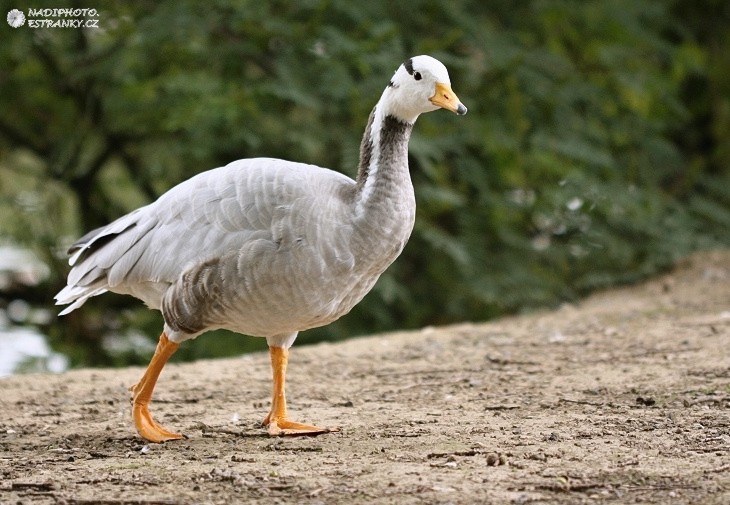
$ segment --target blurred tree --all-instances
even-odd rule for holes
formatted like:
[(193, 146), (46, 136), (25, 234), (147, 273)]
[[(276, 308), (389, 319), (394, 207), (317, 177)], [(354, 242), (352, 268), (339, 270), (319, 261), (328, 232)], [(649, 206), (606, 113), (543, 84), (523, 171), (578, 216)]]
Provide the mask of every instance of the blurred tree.
[[(390, 329), (488, 318), (507, 312), (569, 300), (591, 290), (633, 280), (669, 266), (676, 258), (696, 248), (728, 245), (730, 225), (730, 134), (728, 6), (719, 0), (611, 1), (532, 0), (368, 2), (360, 5), (346, 0), (283, 2), (165, 0), (157, 2), (108, 2), (98, 10), (99, 29), (39, 29), (3, 26), (0, 50), (0, 207), (0, 235), (33, 248), (51, 267), (51, 279), (26, 296), (49, 306), (67, 271), (63, 250), (78, 236), (156, 198), (160, 193), (194, 174), (244, 157), (271, 156), (328, 166), (354, 177), (360, 139), (368, 114), (398, 63), (412, 54), (431, 53), (449, 67), (456, 91), (471, 111), (461, 122), (444, 113), (421, 118), (411, 142), (411, 166), (419, 207), (415, 232), (403, 255), (352, 314), (327, 327), (305, 333), (300, 340), (343, 337)], [(102, 343), (102, 336), (128, 333), (131, 326), (155, 338), (162, 319), (130, 298), (106, 295), (45, 328), (57, 349), (68, 352), (76, 363), (105, 364), (140, 360), (133, 350), (115, 358)], [(263, 343), (222, 334), (219, 339), (203, 338), (182, 349), (181, 358), (226, 354)], [(16, 6), (3, 1), (3, 13)]]

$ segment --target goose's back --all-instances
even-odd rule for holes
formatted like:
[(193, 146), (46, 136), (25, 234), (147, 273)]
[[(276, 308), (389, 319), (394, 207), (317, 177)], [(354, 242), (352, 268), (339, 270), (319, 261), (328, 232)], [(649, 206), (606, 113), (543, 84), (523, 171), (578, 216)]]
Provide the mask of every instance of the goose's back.
[(356, 263), (351, 246), (354, 181), (342, 174), (315, 166), (264, 158), (239, 161), (198, 175), (171, 189), (155, 202), (87, 235), (77, 243), (76, 263), (69, 276), (69, 286), (59, 294), (59, 302), (82, 301), (104, 289), (134, 295), (152, 307), (162, 310), (168, 325), (184, 333), (198, 333), (210, 328), (221, 327), (253, 335), (269, 335), (324, 324), (339, 316), (342, 292), (348, 290), (348, 284), (357, 281), (353, 272)]

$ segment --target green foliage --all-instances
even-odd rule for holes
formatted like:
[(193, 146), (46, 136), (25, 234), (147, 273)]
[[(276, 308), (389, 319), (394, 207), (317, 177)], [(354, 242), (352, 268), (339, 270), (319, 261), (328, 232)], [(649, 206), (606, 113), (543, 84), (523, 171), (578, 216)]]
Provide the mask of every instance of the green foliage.
[[(727, 246), (730, 241), (730, 99), (728, 9), (723, 2), (599, 0), (469, 1), (352, 2), (348, 0), (285, 2), (164, 1), (108, 4), (98, 10), (100, 30), (0, 28), (0, 211), (11, 218), (0, 223), (0, 235), (34, 248), (52, 266), (52, 278), (34, 295), (47, 305), (62, 283), (67, 269), (59, 252), (79, 235), (149, 201), (191, 175), (244, 157), (271, 156), (328, 166), (353, 176), (366, 118), (398, 63), (412, 54), (430, 53), (449, 66), (454, 89), (471, 111), (464, 119), (438, 112), (419, 119), (411, 143), (411, 169), (419, 204), (416, 228), (405, 252), (352, 314), (327, 327), (306, 333), (301, 340), (331, 339), (389, 329), (474, 320), (569, 300), (592, 290), (641, 278), (665, 267), (694, 248)], [(111, 364), (99, 336), (134, 326), (153, 337), (162, 321), (132, 299), (105, 295), (45, 329), (58, 349), (83, 348), (72, 356), (76, 363)], [(196, 340), (185, 357), (219, 355), (243, 349), (232, 336)], [(145, 360), (133, 353), (123, 360)]]

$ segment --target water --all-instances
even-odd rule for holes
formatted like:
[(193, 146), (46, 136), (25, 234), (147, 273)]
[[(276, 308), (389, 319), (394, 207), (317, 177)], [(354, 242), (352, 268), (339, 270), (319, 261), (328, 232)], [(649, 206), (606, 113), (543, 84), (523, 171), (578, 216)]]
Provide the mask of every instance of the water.
[(50, 347), (45, 336), (33, 328), (28, 327), (0, 325), (0, 378), (20, 372), (51, 372), (58, 373), (67, 369), (69, 365), (69, 359), (62, 354), (53, 351)]
[[(0, 377), (22, 372), (62, 372), (68, 368), (69, 362), (67, 357), (52, 350), (45, 336), (32, 325), (48, 323), (52, 314), (46, 309), (33, 308), (23, 299), (12, 299), (5, 309), (0, 309)], [(35, 286), (49, 276), (49, 269), (30, 251), (0, 240), (0, 292), (19, 286)]]

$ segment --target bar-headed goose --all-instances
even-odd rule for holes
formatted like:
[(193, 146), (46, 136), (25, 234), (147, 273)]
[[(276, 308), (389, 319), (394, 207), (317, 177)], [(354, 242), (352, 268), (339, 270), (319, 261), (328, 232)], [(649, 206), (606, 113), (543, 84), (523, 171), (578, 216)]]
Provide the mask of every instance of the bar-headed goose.
[(384, 270), (398, 257), (414, 228), (415, 198), (408, 167), (408, 143), (413, 125), (420, 114), (442, 108), (463, 116), (467, 110), (452, 91), (446, 66), (430, 56), (414, 56), (399, 66), (370, 115), (362, 142), (356, 181), (332, 170), (311, 165), (269, 158), (245, 159), (199, 174), (169, 190), (156, 201), (85, 235), (70, 248), (68, 285), (56, 295), (57, 304), (70, 304), (61, 314), (71, 312), (91, 297), (109, 291), (133, 295), (164, 315), (164, 328), (149, 366), (140, 381), (132, 387), (133, 419), (140, 435), (153, 443), (182, 438), (181, 434), (169, 431), (153, 420), (148, 408), (159, 373), (180, 344), (209, 330), (221, 328), (267, 339), (273, 371), (272, 406), (264, 421), (271, 435), (326, 432), (333, 430), (291, 421), (286, 411), (285, 380), (288, 351), (299, 331), (325, 325), (345, 315), (368, 293)]

